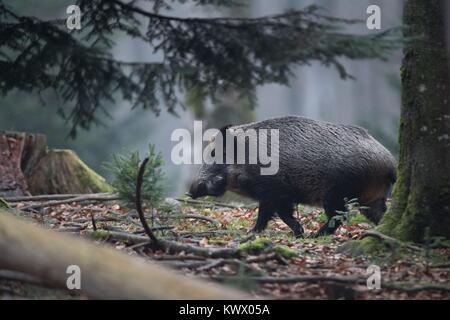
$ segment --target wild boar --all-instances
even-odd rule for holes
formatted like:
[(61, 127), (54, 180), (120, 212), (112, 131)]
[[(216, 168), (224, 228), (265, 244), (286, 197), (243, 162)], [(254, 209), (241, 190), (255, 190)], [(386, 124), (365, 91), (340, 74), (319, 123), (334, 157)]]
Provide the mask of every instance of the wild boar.
[[(329, 221), (323, 225), (315, 236), (333, 234), (340, 224), (340, 219), (333, 219), (338, 211), (345, 212), (345, 199), (357, 198), (361, 206), (368, 207), (361, 212), (373, 223), (378, 224), (386, 209), (386, 198), (396, 178), (396, 162), (391, 153), (376, 140), (364, 129), (357, 126), (336, 124), (323, 121), (318, 121), (298, 116), (286, 116), (242, 125), (222, 128), (220, 133), (240, 132), (252, 129), (258, 131), (262, 129), (278, 129), (279, 141), (275, 147), (269, 136), (265, 141), (261, 141), (270, 152), (278, 151), (279, 171), (272, 175), (261, 175), (261, 162), (254, 164), (218, 163), (201, 165), (188, 193), (193, 199), (204, 196), (221, 196), (227, 191), (232, 191), (259, 201), (259, 212), (253, 231), (260, 232), (265, 229), (269, 221), (276, 213), (292, 230), (295, 236), (300, 237), (305, 232), (293, 215), (295, 204), (302, 204), (323, 207)], [(215, 146), (213, 140), (208, 147)]]

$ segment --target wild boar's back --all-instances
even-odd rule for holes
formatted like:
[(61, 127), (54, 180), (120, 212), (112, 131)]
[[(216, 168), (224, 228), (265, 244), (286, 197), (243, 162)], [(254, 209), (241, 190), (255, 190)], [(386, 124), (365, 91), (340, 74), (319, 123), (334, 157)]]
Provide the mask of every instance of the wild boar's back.
[[(259, 166), (251, 165), (232, 165), (229, 169), (229, 189), (236, 192), (249, 195), (254, 198), (259, 198), (267, 196), (294, 198), (299, 202), (317, 205), (321, 205), (327, 191), (333, 188), (347, 188), (350, 194), (354, 195), (364, 202), (369, 202), (384, 196), (388, 191), (391, 185), (395, 180), (395, 160), (389, 151), (376, 140), (364, 129), (356, 126), (335, 124), (327, 122), (314, 120), (298, 116), (277, 118), (231, 127), (230, 130), (242, 129), (245, 133), (246, 129), (279, 129), (279, 172), (272, 176), (261, 176)], [(272, 140), (268, 139), (268, 151)], [(240, 177), (241, 183), (237, 183), (236, 177)], [(245, 185), (241, 180), (248, 180)]]

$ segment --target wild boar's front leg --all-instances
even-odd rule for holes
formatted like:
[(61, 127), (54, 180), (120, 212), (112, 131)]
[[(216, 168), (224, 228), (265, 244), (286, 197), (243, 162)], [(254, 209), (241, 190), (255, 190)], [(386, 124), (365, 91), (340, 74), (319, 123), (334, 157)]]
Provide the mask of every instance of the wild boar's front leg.
[(256, 223), (254, 227), (253, 227), (251, 231), (256, 233), (260, 233), (261, 232), (266, 228), (269, 221), (274, 215), (275, 213), (275, 208), (270, 202), (261, 200), (259, 204), (259, 209)]
[(334, 218), (338, 215), (337, 212), (338, 211), (344, 212), (346, 210), (344, 198), (348, 198), (350, 199), (355, 197), (349, 197), (348, 194), (342, 193), (339, 189), (336, 191), (332, 190), (326, 195), (324, 205), (325, 212), (328, 218), (327, 222), (324, 224), (314, 236), (314, 237), (318, 237), (330, 235), (334, 234), (339, 227), (342, 223), (341, 221)]
[(292, 203), (280, 203), (277, 207), (276, 211), (277, 211), (278, 215), (283, 222), (290, 227), (290, 228), (293, 232), (295, 237), (302, 237), (304, 231), (302, 227), (295, 217), (293, 216), (294, 210), (294, 204)]

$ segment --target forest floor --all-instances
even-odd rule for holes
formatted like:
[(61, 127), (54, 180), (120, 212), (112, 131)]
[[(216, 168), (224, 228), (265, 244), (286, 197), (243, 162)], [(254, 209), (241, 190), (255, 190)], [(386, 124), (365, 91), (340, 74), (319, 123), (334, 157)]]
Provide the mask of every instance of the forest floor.
[[(406, 246), (399, 248), (391, 247), (374, 256), (352, 256), (340, 253), (339, 248), (347, 241), (360, 238), (362, 234), (373, 227), (360, 214), (353, 217), (349, 223), (339, 228), (336, 235), (314, 239), (309, 237), (326, 221), (321, 210), (299, 206), (296, 215), (306, 231), (305, 238), (295, 239), (287, 226), (278, 218), (271, 221), (266, 231), (257, 236), (248, 234), (256, 218), (257, 209), (205, 205), (179, 204), (176, 210), (160, 210), (152, 216), (147, 210), (148, 219), (158, 237), (177, 241), (194, 247), (211, 248), (235, 248), (240, 254), (235, 257), (207, 257), (184, 252), (172, 254), (158, 250), (152, 250), (135, 211), (124, 208), (117, 201), (89, 203), (72, 203), (40, 207), (38, 211), (25, 213), (37, 223), (47, 228), (84, 237), (127, 253), (132, 256), (140, 256), (153, 262), (173, 268), (186, 275), (208, 279), (239, 287), (256, 295), (279, 299), (450, 299), (450, 248), (424, 248), (420, 251), (410, 250)], [(49, 289), (3, 277), (0, 271), (0, 298), (88, 298), (82, 295), (70, 293), (63, 290)], [(379, 266), (381, 273), (381, 289), (368, 289), (367, 279), (371, 274), (367, 269), (372, 265)], [(31, 203), (17, 202), (12, 205), (17, 209), (25, 209)]]

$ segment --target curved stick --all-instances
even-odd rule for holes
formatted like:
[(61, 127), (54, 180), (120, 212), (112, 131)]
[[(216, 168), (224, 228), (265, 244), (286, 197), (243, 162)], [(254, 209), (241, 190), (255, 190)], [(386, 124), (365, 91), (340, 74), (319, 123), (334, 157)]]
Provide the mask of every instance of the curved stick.
[(144, 215), (142, 207), (141, 194), (141, 190), (145, 168), (145, 167), (149, 160), (148, 156), (147, 158), (145, 158), (140, 166), (137, 178), (136, 185), (136, 200), (135, 198), (136, 204), (136, 209), (138, 213), (141, 222), (146, 233), (154, 244), (158, 243), (158, 240), (148, 225)]

